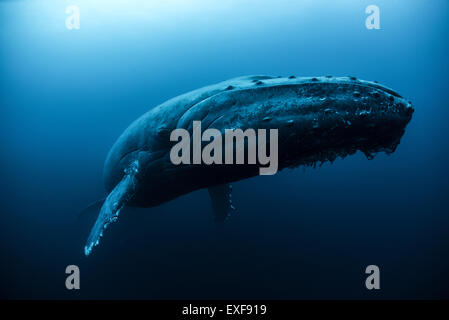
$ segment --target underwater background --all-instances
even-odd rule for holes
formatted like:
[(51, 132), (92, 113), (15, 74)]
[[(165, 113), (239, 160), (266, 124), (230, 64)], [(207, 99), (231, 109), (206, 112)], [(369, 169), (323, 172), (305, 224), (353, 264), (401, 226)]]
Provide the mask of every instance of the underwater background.
[[(10, 299), (119, 299), (388, 299), (449, 298), (449, 125), (449, 41), (448, 0), (291, 1), (183, 0), (153, 1), (13, 1), (0, 1), (0, 297)], [(92, 202), (105, 196), (102, 177), (103, 162), (110, 147), (130, 122), (165, 100), (203, 86), (250, 73), (295, 76), (351, 75), (385, 84), (411, 100), (416, 110), (396, 151), (390, 156), (381, 153), (369, 162), (362, 153), (315, 168), (299, 168), (233, 183), (233, 200), (237, 210), (225, 225), (215, 225), (207, 190), (199, 190), (152, 209), (123, 209), (118, 222), (110, 226), (100, 244), (88, 258), (82, 250), (99, 208), (91, 209), (81, 220), (78, 213)], [(65, 289), (65, 267), (74, 264), (80, 267), (81, 290)], [(365, 267), (372, 264), (380, 266), (380, 290), (365, 289)], [(365, 8), (372, 3), (380, 8), (380, 30), (367, 30)], [(80, 29), (68, 30), (65, 24), (69, 4), (80, 8)]]

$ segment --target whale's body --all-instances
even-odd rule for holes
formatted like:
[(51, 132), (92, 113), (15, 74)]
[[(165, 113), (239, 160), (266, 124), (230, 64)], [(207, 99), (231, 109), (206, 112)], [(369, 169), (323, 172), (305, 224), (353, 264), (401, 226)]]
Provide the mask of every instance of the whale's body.
[(257, 165), (207, 165), (203, 164), (175, 165), (170, 159), (170, 150), (175, 143), (169, 140), (172, 130), (182, 128), (192, 132), (192, 121), (200, 121), (203, 128), (214, 128), (222, 132), (226, 129), (278, 129), (279, 170), (300, 165), (311, 165), (352, 154), (359, 150), (369, 157), (378, 151), (393, 152), (398, 144), (413, 113), (411, 104), (394, 91), (375, 82), (359, 80), (353, 77), (294, 77), (248, 76), (233, 79), (199, 89), (174, 98), (152, 109), (134, 122), (123, 132), (111, 149), (105, 162), (104, 171), (105, 186), (109, 194), (88, 239), (85, 249), (86, 256), (98, 242), (106, 226), (117, 219), (119, 211), (126, 205), (144, 207), (152, 207), (198, 189), (209, 188), (213, 206), (218, 216), (225, 216), (231, 208), (229, 183), (260, 174)]

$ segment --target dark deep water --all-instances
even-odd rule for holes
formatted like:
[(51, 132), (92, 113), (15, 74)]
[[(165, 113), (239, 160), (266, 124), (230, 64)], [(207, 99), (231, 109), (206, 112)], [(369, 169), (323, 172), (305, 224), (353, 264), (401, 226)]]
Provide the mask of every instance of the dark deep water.
[[(449, 193), (448, 166), (449, 72), (448, 2), (444, 0), (422, 0), (318, 1), (75, 1), (0, 1), (0, 215), (0, 298), (150, 298), (449, 298)], [(385, 84), (412, 100), (416, 111), (396, 152), (388, 157), (382, 153), (370, 162), (360, 153), (317, 169), (286, 170), (271, 177), (259, 177), (235, 183), (233, 197), (237, 211), (224, 227), (214, 224), (207, 190), (198, 191), (152, 209), (127, 209), (107, 231), (99, 247), (86, 259), (82, 250), (91, 225), (77, 220), (79, 210), (103, 196), (102, 167), (106, 154), (119, 134), (138, 116), (167, 99), (205, 85), (245, 74), (298, 75), (351, 75)], [(71, 263), (81, 267), (81, 291), (65, 289), (65, 267)], [(381, 291), (368, 291), (365, 287), (365, 266), (377, 264), (381, 272)], [(380, 6), (381, 30), (365, 29), (365, 7), (371, 3)], [(81, 29), (67, 30), (65, 7), (71, 4), (79, 5)]]

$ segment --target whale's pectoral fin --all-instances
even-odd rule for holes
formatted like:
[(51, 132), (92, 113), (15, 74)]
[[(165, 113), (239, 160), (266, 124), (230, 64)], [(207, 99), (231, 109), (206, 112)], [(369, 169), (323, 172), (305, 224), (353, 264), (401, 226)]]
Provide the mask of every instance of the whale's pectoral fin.
[(222, 184), (224, 185), (219, 185), (208, 188), (209, 193), (211, 200), (215, 216), (215, 222), (222, 222), (226, 220), (230, 216), (231, 212), (235, 209), (232, 203), (232, 186), (229, 184)]
[(122, 179), (108, 195), (102, 206), (98, 217), (91, 231), (84, 249), (84, 252), (87, 257), (90, 254), (94, 246), (98, 245), (99, 241), (103, 234), (103, 232), (111, 222), (115, 222), (118, 218), (120, 211), (129, 201), (134, 196), (137, 185), (137, 176), (139, 169), (139, 164), (137, 160), (132, 163), (130, 167), (125, 170), (125, 173)]

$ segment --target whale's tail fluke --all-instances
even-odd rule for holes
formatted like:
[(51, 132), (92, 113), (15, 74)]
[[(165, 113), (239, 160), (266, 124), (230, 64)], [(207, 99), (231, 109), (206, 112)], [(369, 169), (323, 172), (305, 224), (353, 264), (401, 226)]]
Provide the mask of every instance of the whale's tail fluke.
[(130, 200), (134, 196), (137, 185), (137, 175), (139, 171), (139, 164), (137, 160), (132, 163), (130, 167), (125, 170), (125, 173), (122, 179), (108, 195), (102, 206), (98, 217), (91, 231), (86, 244), (84, 248), (84, 252), (87, 257), (90, 254), (94, 246), (98, 245), (99, 241), (102, 236), (104, 231), (110, 223), (116, 221), (121, 210)]

